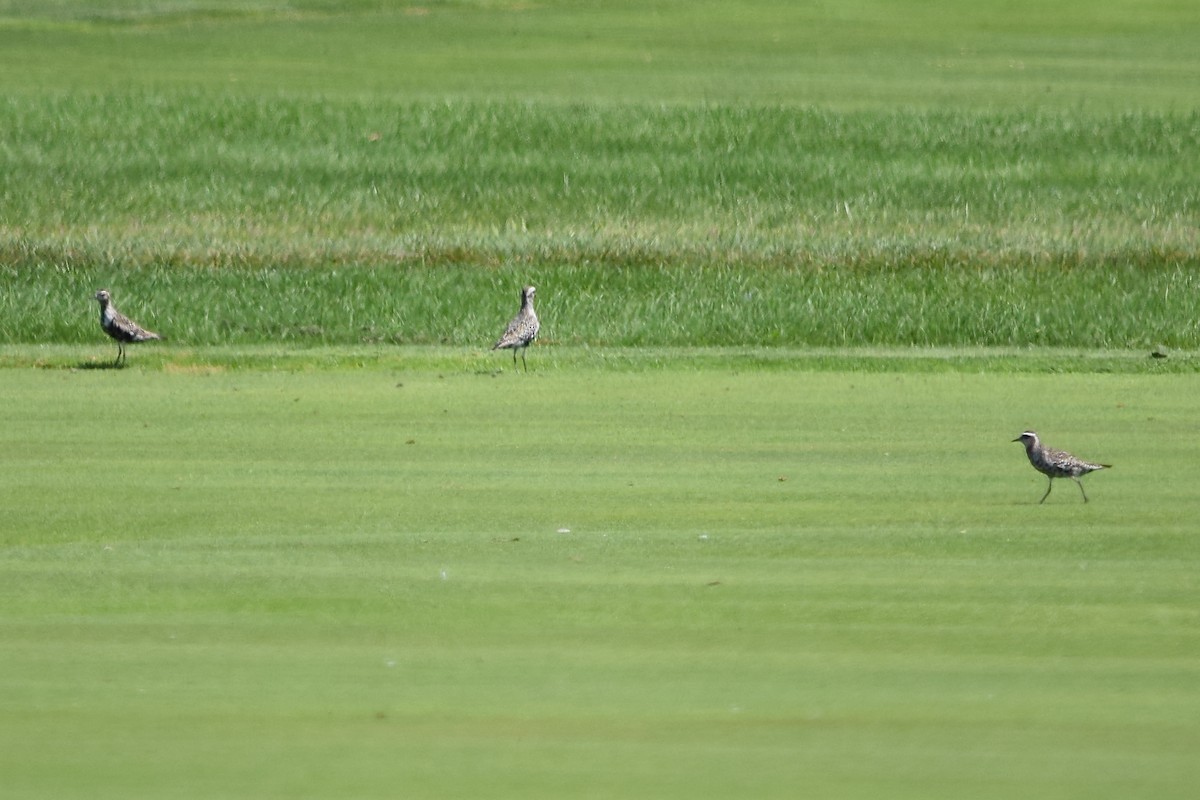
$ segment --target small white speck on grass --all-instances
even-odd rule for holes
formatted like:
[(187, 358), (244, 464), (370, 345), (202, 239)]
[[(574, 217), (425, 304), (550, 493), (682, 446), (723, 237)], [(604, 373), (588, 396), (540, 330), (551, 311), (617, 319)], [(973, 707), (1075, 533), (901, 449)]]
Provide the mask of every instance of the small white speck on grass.
[(394, 668), (397, 662), (394, 660), (386, 660), (384, 663), (387, 668)]
[(441, 580), (445, 581), (449, 578), (448, 577), (447, 571), (443, 569), (443, 570), (440, 571), (440, 576)]
[(703, 533), (698, 536), (699, 541), (706, 541), (709, 539), (709, 535), (705, 533)]
[(557, 533), (562, 534), (567, 534), (571, 532), (572, 531), (568, 528), (564, 527), (561, 527), (557, 529)]

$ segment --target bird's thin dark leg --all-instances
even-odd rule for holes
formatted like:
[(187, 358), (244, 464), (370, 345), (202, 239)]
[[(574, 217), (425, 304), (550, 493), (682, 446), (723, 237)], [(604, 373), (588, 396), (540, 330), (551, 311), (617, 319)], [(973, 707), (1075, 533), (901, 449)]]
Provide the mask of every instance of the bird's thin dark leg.
[(522, 363), (525, 372), (528, 372), (527, 364), (526, 359), (526, 352), (525, 352), (527, 348), (522, 348), (521, 351)]
[(124, 355), (124, 351), (123, 344), (118, 341), (118, 355), (114, 363), (114, 366), (119, 366), (122, 362)]
[(1053, 486), (1053, 480), (1051, 477), (1048, 481), (1048, 487), (1046, 492), (1043, 496), (1039, 502), (1039, 504), (1044, 503), (1044, 501), (1048, 496)]
[(1085, 492), (1081, 482), (1078, 478), (1073, 478), (1073, 479), (1079, 487), (1085, 503), (1087, 503), (1088, 499)]
[(517, 354), (517, 349), (513, 347), (513, 351), (514, 370), (516, 366)]

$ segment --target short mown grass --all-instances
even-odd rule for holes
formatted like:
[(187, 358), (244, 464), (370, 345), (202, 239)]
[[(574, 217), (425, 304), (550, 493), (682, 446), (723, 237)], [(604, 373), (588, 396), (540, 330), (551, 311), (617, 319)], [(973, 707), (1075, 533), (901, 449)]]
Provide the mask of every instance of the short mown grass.
[[(480, 795), (792, 796), (801, 783), (837, 797), (1010, 797), (1014, 794), (1187, 797), (1196, 781), (1197, 662), (1193, 460), (1188, 456), (1196, 376), (907, 374), (741, 370), (732, 362), (699, 370), (558, 370), (502, 375), (388, 367), (299, 371), (4, 370), (9, 422), (0, 431), (0, 499), (6, 511), (0, 535), (0, 636), (5, 644), (0, 761), (9, 790), (19, 795), (98, 798), (143, 795), (348, 797)], [(1044, 483), (1009, 438), (1035, 425), (1051, 443), (1116, 465), (1087, 479), (1090, 504), (1067, 482), (1038, 506)]]
[(810, 105), (842, 110), (885, 107), (924, 109), (1067, 108), (1102, 114), (1138, 109), (1185, 110), (1194, 108), (1200, 57), (1193, 46), (1200, 16), (1194, 4), (1169, 0), (1107, 0), (1101, 8), (1085, 0), (964, 5), (954, 0), (851, 0), (835, 6), (782, 0), (668, 0), (664, 2), (544, 0), (535, 4), (489, 0), (432, 0), (418, 4), (353, 0), (5, 0), (0, 3), (0, 80), (19, 92), (94, 91), (120, 86), (178, 91), (203, 86), (251, 96), (472, 97), (565, 100), (595, 98), (621, 103), (693, 102)]

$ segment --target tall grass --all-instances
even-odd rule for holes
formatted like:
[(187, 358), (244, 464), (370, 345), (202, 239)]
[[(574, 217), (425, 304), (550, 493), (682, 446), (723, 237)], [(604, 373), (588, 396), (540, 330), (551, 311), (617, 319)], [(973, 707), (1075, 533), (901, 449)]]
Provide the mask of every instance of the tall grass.
[(0, 341), (80, 342), (96, 336), (89, 295), (107, 285), (126, 310), (180, 342), (199, 344), (282, 341), (479, 344), (510, 314), (517, 287), (526, 280), (540, 284), (548, 342), (618, 345), (899, 344), (1054, 345), (1124, 347), (1200, 345), (1196, 284), (1200, 206), (1199, 116), (1146, 113), (1099, 119), (1065, 113), (844, 113), (777, 107), (615, 106), (504, 102), (367, 102), (131, 92), (6, 98), (0, 166), (8, 178), (0, 195)]
[(123, 310), (168, 337), (170, 347), (273, 343), (314, 344), (442, 344), (471, 347), (488, 347), (518, 306), (518, 289), (524, 280), (538, 284), (543, 346), (1046, 346), (1088, 348), (1200, 347), (1200, 274), (1193, 271), (1126, 267), (1103, 269), (1042, 269), (914, 267), (896, 270), (702, 267), (691, 268), (550, 264), (524, 267), (195, 268), (115, 267), (0, 270), (0, 341), (107, 344), (98, 328), (94, 289), (107, 285)]
[(96, 335), (87, 297), (105, 284), (128, 310), (180, 342), (202, 344), (280, 341), (476, 344), (510, 313), (515, 288), (529, 279), (542, 285), (547, 342), (631, 344), (965, 344), (1195, 347), (1200, 210), (1200, 117), (1194, 103), (1196, 56), (1180, 45), (1197, 25), (1195, 9), (1166, 3), (1020, 4), (999, 9), (921, 2), (857, 2), (832, 8), (779, 2), (612, 4), (449, 2), (410, 7), (370, 2), (0, 2), (0, 342), (80, 342)]
[(497, 262), (504, 259), (776, 263), (939, 262), (1084, 264), (1132, 255), (1149, 264), (1195, 256), (1200, 205), (1200, 166), (1188, 155), (1200, 150), (1200, 115), (1135, 114), (1097, 119), (1067, 113), (867, 112), (848, 114), (778, 107), (612, 106), (527, 103), (248, 99), (227, 95), (120, 93), (7, 99), (0, 163), (8, 178), (0, 206), (9, 263), (20, 241), (97, 260), (110, 253), (133, 263), (232, 265)]

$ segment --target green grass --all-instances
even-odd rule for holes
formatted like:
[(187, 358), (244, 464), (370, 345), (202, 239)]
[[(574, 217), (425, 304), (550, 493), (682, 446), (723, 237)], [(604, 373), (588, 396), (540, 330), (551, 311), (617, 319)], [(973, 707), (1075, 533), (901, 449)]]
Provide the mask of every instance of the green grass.
[[(746, 371), (779, 372), (802, 371), (925, 374), (930, 373), (1051, 374), (1076, 373), (1155, 376), (1189, 374), (1200, 371), (1197, 353), (1156, 348), (1157, 358), (1144, 350), (1088, 350), (1075, 348), (987, 347), (777, 347), (552, 347), (536, 345), (528, 354), (529, 369), (535, 372), (612, 371), (651, 372), (684, 368), (698, 372), (733, 368)], [(159, 343), (131, 347), (124, 368), (150, 372), (178, 373), (239, 371), (298, 372), (356, 369), (376, 371), (426, 371), (448, 374), (496, 375), (513, 369), (511, 352), (485, 349), (427, 345), (381, 346), (370, 344), (354, 346), (292, 344), (180, 347)], [(0, 369), (103, 370), (115, 368), (116, 346), (106, 340), (85, 345), (0, 345)]]
[[(16, 797), (796, 797), (1190, 797), (1200, 776), (1194, 448), (1198, 306), (1200, 11), (1178, 0), (983, 4), (936, 2), (379, 2), (375, 0), (0, 0), (0, 453), (0, 776)], [(1087, 479), (1091, 503), (1063, 484), (1038, 506), (1044, 483), (1009, 439), (1033, 425), (1052, 443), (1117, 466)], [(537, 283), (544, 328), (527, 376), (488, 351), (526, 281)], [(116, 349), (98, 330), (93, 292), (99, 287), (168, 341), (131, 348), (128, 370), (106, 369)]]
[(1140, 351), (1143, 356), (1157, 346), (1190, 353), (1200, 347), (1200, 271), (1159, 268), (1057, 269), (977, 268), (837, 269), (566, 265), (549, 263), (519, 267), (390, 268), (378, 267), (222, 269), (89, 267), (0, 268), (0, 342), (86, 344), (102, 354), (113, 348), (99, 328), (95, 289), (107, 286), (123, 311), (169, 339), (147, 348), (182, 355), (218, 346), (378, 346), (440, 344), (476, 351), (489, 347), (517, 308), (519, 288), (526, 281), (537, 284), (542, 351), (568, 347), (779, 347), (1049, 347)]
[(482, 103), (369, 105), (352, 101), (251, 101), (227, 96), (115, 95), (12, 99), (0, 244), (0, 341), (80, 343), (96, 336), (88, 297), (106, 285), (128, 313), (188, 346), (285, 341), (480, 344), (508, 317), (517, 287), (530, 280), (541, 287), (549, 340), (594, 345), (846, 346), (851, 344), (1198, 348), (1197, 167), (1184, 153), (1200, 150), (1195, 117), (1135, 115), (1084, 123), (1071, 115), (840, 114), (790, 109), (665, 109)]
[(866, 107), (1069, 108), (1101, 113), (1139, 109), (1194, 109), (1200, 61), (1192, 45), (1200, 25), (1200, 12), (1187, 0), (1107, 0), (1101, 5), (1075, 0), (1050, 4), (1027, 1), (968, 6), (951, 0), (894, 2), (867, 0), (828, 4), (762, 0), (747, 2), (495, 2), (491, 0), (402, 4), (347, 0), (230, 2), (177, 0), (78, 2), (0, 1), (0, 78), (22, 92), (106, 90), (116, 86), (175, 89), (214, 88), (261, 97), (288, 93), (367, 96), (536, 98), (558, 101), (583, 97), (625, 102), (783, 103), (853, 109)]
[[(356, 797), (409, 796), (794, 796), (797, 785), (834, 797), (1189, 796), (1197, 776), (1197, 554), (1192, 517), (1196, 469), (1190, 443), (1196, 376), (908, 374), (740, 370), (731, 363), (699, 369), (547, 369), (520, 376), (377, 365), (369, 370), (6, 370), (0, 469), (0, 631), (4, 655), (0, 764), (8, 790), (22, 796)], [(1088, 479), (1090, 504), (1067, 482), (1037, 506), (1044, 482), (1009, 439), (1033, 424), (1053, 443), (1117, 465)]]
[(366, 265), (441, 266), (535, 263), (797, 265), (810, 268), (862, 266), (1195, 266), (1199, 171), (1190, 154), (1200, 148), (1200, 125), (1195, 114), (1134, 113), (1094, 120), (1071, 112), (836, 112), (774, 107), (672, 107), (460, 101), (451, 103), (231, 97), (223, 94), (118, 93), (9, 98), (2, 162), (9, 177), (3, 196), (3, 252), (7, 263), (225, 266)]
[(1200, 348), (1196, 286), (1200, 131), (1195, 103), (1197, 11), (1189, 3), (1010, 4), (999, 10), (924, 3), (851, 3), (832, 9), (780, 3), (543, 4), (433, 3), (418, 8), (369, 3), (31, 3), (0, 2), (0, 342), (79, 343), (96, 334), (81, 306), (101, 284), (110, 288), (126, 310), (185, 346), (291, 343), (486, 343), (522, 282), (541, 285), (549, 341), (594, 346), (1075, 346), (1089, 348)]

